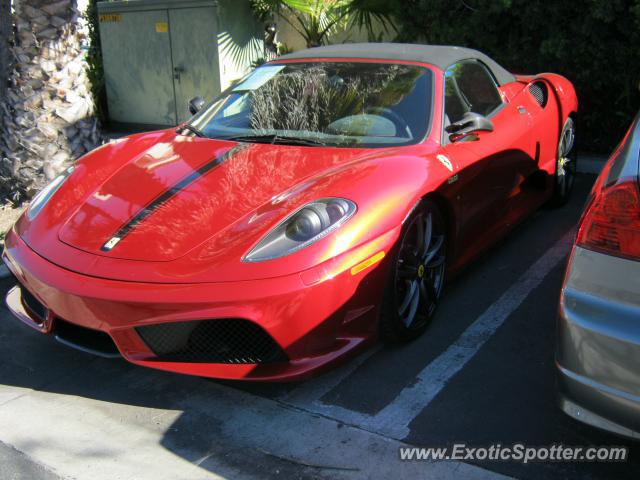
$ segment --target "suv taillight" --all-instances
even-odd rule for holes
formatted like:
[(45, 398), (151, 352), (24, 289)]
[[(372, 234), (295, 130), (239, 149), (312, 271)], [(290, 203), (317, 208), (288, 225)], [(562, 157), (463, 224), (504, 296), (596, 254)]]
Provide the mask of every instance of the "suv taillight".
[(633, 179), (624, 179), (607, 187), (603, 187), (595, 191), (593, 199), (582, 218), (577, 237), (576, 244), (585, 248), (612, 255), (636, 260), (640, 260), (640, 194), (637, 181), (634, 177)]

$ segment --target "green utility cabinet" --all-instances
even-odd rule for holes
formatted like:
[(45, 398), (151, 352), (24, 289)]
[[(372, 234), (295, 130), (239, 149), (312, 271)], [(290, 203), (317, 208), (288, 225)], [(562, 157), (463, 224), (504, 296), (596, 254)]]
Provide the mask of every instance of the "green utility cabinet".
[(197, 94), (211, 100), (233, 81), (249, 71), (253, 61), (262, 55), (261, 27), (249, 8), (248, 0), (131, 0), (98, 2), (101, 44), (110, 122), (117, 124), (151, 128), (173, 126), (189, 118), (187, 102)]

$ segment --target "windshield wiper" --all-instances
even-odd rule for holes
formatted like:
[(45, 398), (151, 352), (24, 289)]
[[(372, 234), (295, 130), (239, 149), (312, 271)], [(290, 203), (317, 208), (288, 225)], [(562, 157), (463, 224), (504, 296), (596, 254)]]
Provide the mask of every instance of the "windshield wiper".
[(242, 135), (226, 137), (223, 137), (224, 140), (228, 140), (242, 142), (269, 143), (274, 144), (287, 144), (292, 145), (315, 146), (325, 146), (326, 143), (316, 140), (308, 138), (288, 136), (284, 136), (275, 134), (261, 134), (259, 135)]
[(194, 134), (195, 136), (204, 138), (206, 137), (202, 131), (195, 127), (189, 124), (184, 124), (177, 130), (180, 131), (186, 130)]

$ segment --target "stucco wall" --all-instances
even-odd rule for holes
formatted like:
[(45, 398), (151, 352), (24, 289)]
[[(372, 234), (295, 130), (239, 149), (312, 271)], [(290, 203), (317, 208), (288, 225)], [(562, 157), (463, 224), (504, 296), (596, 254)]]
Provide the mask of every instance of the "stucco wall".
[(251, 63), (257, 59), (263, 56), (263, 26), (255, 17), (250, 8), (247, 0), (219, 0), (218, 15), (219, 23), (217, 27), (220, 79), (221, 89), (224, 90), (230, 85), (232, 81), (242, 77), (251, 70)]
[[(278, 28), (278, 41), (285, 44), (288, 48), (294, 51), (301, 50), (306, 48), (306, 44), (303, 38), (299, 33), (295, 31), (291, 25), (281, 18), (275, 18)], [(369, 39), (366, 30), (354, 28), (342, 29), (336, 32), (328, 38), (328, 43), (332, 44), (362, 42), (367, 42)], [(374, 30), (376, 35), (382, 35), (381, 40), (386, 41), (391, 41), (395, 36), (395, 32), (391, 29), (386, 33), (384, 29), (377, 21)], [(292, 21), (296, 26), (296, 20), (294, 19)]]

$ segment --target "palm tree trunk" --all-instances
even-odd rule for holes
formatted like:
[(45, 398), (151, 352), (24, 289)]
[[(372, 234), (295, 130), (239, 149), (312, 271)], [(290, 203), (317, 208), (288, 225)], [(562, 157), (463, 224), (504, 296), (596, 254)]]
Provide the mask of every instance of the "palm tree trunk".
[(0, 107), (0, 192), (0, 196), (15, 202), (29, 198), (77, 158), (96, 146), (100, 141), (97, 123), (94, 117), (84, 54), (80, 47), (82, 34), (79, 30), (76, 0), (14, 0), (14, 23), (16, 27), (16, 40), (12, 50), (15, 63), (5, 101)]
[(11, 4), (11, 0), (0, 0), (0, 101), (3, 99), (5, 94), (7, 85), (8, 73), (10, 67), (9, 44), (12, 34)]

